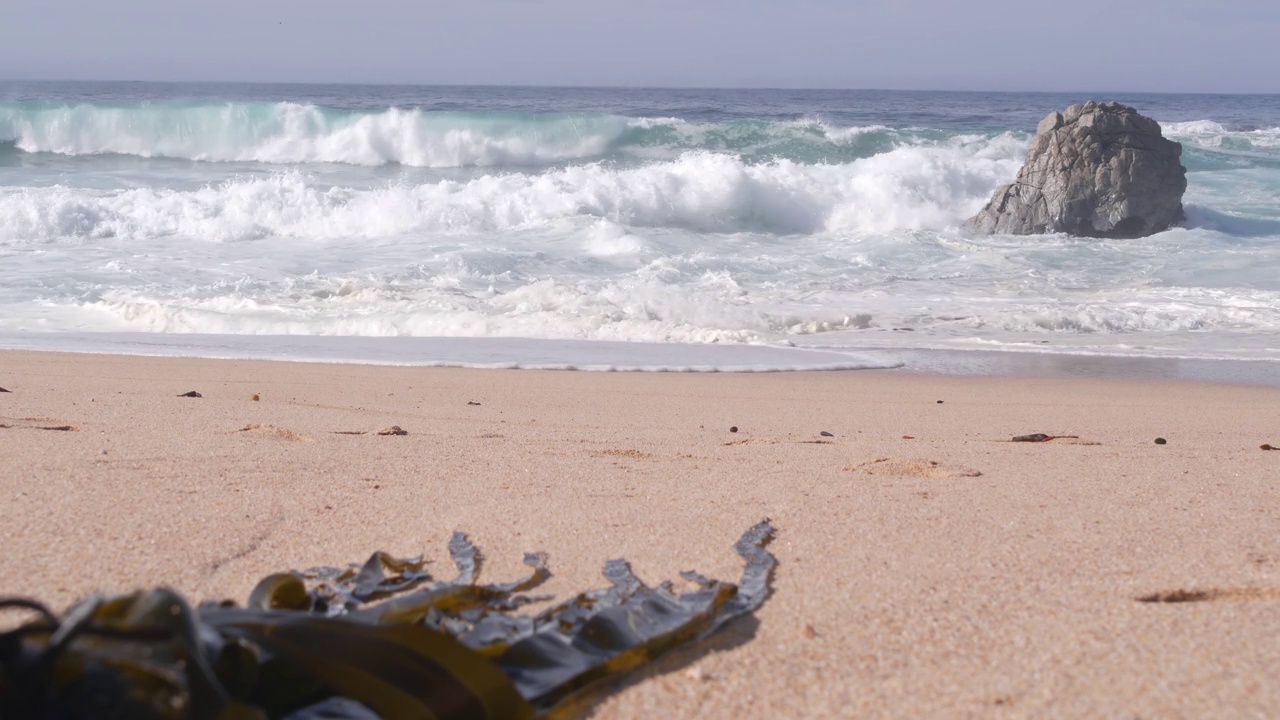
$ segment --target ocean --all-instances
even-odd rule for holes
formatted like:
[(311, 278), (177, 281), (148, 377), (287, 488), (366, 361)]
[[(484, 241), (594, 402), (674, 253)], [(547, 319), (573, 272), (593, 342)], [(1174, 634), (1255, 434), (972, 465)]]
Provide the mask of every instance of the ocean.
[[(724, 90), (0, 82), (0, 347), (433, 365), (649, 370), (791, 370), (896, 366), (938, 351), (1006, 351), (1026, 354), (1280, 363), (1280, 96), (767, 90)], [(1187, 225), (1140, 241), (970, 235), (961, 227), (1022, 164), (1035, 124), (1047, 113), (1088, 99), (1121, 101), (1160, 121), (1165, 135), (1184, 144)]]

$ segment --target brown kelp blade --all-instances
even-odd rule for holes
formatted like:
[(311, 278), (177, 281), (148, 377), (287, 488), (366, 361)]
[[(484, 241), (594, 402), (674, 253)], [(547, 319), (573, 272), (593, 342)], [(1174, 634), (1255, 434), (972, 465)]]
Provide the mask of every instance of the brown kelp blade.
[(361, 565), (273, 574), (258, 583), (244, 609), (227, 603), (207, 605), (195, 611), (177, 594), (164, 589), (86, 601), (59, 619), (33, 600), (0, 600), (0, 606), (36, 613), (37, 619), (0, 635), (0, 717), (119, 717), (227, 720), (359, 720), (403, 718), (519, 720), (564, 712), (585, 688), (644, 664), (675, 647), (697, 643), (726, 622), (756, 610), (767, 596), (775, 558), (764, 548), (775, 532), (766, 520), (750, 529), (734, 546), (746, 565), (738, 585), (683, 573), (694, 589), (678, 594), (670, 582), (649, 588), (619, 559), (605, 565), (609, 588), (586, 592), (539, 614), (516, 614), (533, 599), (524, 594), (550, 577), (544, 553), (526, 555), (529, 576), (504, 584), (480, 584), (482, 554), (463, 534), (455, 533), (448, 548), (459, 573), (453, 582), (432, 581), (421, 558), (402, 560), (377, 552)]
[(758, 609), (769, 593), (769, 582), (776, 560), (765, 548), (775, 532), (767, 519), (747, 531), (735, 545), (735, 551), (747, 562), (739, 585), (708, 580), (690, 572), (684, 576), (700, 585), (697, 590), (677, 595), (665, 584), (653, 589), (638, 580), (624, 561), (611, 561), (604, 572), (613, 586), (604, 592), (585, 593), (535, 619), (536, 631), (512, 645), (495, 660), (522, 693), (539, 711), (547, 711), (591, 685), (652, 661), (670, 649), (702, 639), (726, 622)]
[(516, 720), (533, 716), (531, 709), (500, 670), (449, 636), (418, 625), (369, 626), (344, 620), (302, 615), (284, 619), (243, 617), (231, 612), (212, 623), (224, 635), (242, 638), (271, 653), (275, 658), (317, 678), (334, 694), (360, 703), (384, 718), (499, 718)]
[[(194, 612), (175, 592), (162, 589), (104, 599), (92, 598), (74, 607), (59, 624), (45, 609), (42, 620), (0, 635), (0, 717), (99, 717), (220, 719), (231, 720), (261, 718), (262, 714), (230, 698), (208, 664)], [(2, 601), (0, 606), (14, 605), (14, 601)], [(27, 602), (25, 606), (32, 609), (38, 604)]]

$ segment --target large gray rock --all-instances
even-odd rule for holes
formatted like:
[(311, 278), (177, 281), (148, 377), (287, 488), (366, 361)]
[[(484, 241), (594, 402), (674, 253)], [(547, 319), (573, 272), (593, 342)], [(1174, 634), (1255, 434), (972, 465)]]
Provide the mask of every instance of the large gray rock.
[(1182, 196), (1186, 188), (1185, 170), (1180, 163), (1181, 144), (1164, 138), (1158, 123), (1137, 113), (1133, 108), (1116, 103), (1097, 104), (1091, 101), (1045, 117), (1038, 126), (1025, 163), (1013, 184), (998, 188), (989, 204), (968, 222), (971, 230), (986, 234), (1017, 234), (1064, 233), (1087, 237), (1132, 238), (1150, 235), (1180, 224), (1184, 219)]

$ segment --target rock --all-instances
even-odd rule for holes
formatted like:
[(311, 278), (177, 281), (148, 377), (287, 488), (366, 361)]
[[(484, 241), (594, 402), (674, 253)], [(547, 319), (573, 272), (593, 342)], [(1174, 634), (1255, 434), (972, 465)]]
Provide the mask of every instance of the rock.
[(1185, 168), (1180, 164), (1181, 144), (1164, 138), (1158, 123), (1119, 103), (1099, 104), (1091, 101), (1045, 117), (1038, 126), (1025, 163), (1013, 184), (998, 187), (988, 205), (967, 223), (970, 230), (985, 234), (1016, 234), (1065, 233), (1083, 237), (1124, 238), (1144, 237), (1178, 225), (1184, 220), (1182, 196), (1186, 188)]

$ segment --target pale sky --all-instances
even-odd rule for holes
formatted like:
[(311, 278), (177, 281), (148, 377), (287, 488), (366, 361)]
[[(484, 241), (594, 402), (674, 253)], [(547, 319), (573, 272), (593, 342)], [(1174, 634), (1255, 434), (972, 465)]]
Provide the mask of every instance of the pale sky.
[(805, 87), (1059, 91), (1082, 90), (1222, 92), (1280, 92), (1280, 0), (1076, 0), (1064, 3), (1029, 0), (629, 0), (366, 0), (340, 3), (327, 0), (46, 0), (7, 3), (0, 15), (6, 31), (0, 47), (0, 79), (313, 82), (718, 87)]

